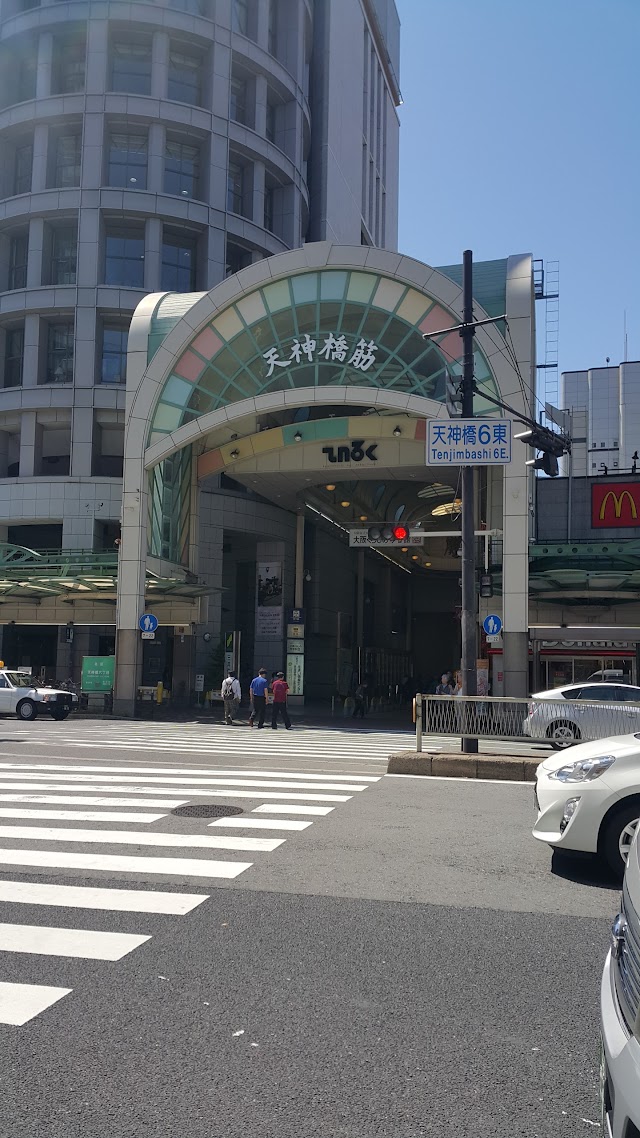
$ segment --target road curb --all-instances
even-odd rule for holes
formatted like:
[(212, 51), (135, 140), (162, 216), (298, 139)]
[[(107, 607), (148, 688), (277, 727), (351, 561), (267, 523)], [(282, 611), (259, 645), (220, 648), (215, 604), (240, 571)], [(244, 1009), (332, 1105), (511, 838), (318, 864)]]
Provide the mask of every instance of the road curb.
[(386, 773), (393, 774), (422, 775), (428, 777), (451, 777), (534, 782), (535, 772), (541, 760), (537, 758), (517, 758), (512, 756), (486, 754), (475, 756), (445, 752), (437, 752), (421, 753), (407, 751), (390, 755)]

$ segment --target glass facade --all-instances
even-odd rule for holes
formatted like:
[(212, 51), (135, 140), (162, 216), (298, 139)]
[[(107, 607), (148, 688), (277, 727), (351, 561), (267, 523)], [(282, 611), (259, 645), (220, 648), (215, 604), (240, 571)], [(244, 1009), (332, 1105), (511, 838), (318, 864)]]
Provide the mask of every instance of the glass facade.
[(105, 245), (105, 283), (141, 288), (144, 284), (144, 256), (145, 252), (144, 237), (144, 232), (136, 228), (107, 231)]
[(31, 142), (16, 146), (14, 164), (14, 182), (13, 191), (15, 195), (31, 192), (32, 171), (33, 147)]
[(58, 136), (55, 142), (55, 160), (53, 174), (53, 186), (60, 188), (80, 186), (82, 140), (80, 132)]
[(26, 287), (27, 279), (28, 237), (28, 230), (11, 236), (9, 250), (9, 262), (8, 285), (9, 290), (21, 289)]
[(76, 284), (77, 235), (75, 227), (55, 228), (52, 235), (51, 266), (50, 283), (56, 285), (72, 285)]
[(48, 329), (46, 369), (45, 383), (50, 384), (73, 383), (74, 343), (74, 325), (72, 321), (61, 323), (51, 324)]
[(173, 292), (189, 292), (194, 290), (196, 286), (196, 241), (183, 235), (166, 234), (163, 241), (162, 248), (161, 289)]
[(5, 338), (4, 377), (4, 388), (19, 387), (22, 383), (24, 343), (24, 328), (22, 327), (6, 329)]
[(122, 40), (117, 40), (112, 44), (111, 67), (111, 90), (116, 91), (137, 94), (150, 94), (151, 88), (152, 54), (151, 39), (129, 42)]
[(147, 135), (128, 133), (115, 132), (110, 135), (109, 144), (108, 170), (107, 177), (109, 186), (133, 189), (145, 189), (147, 181)]
[(124, 384), (126, 380), (126, 368), (128, 333), (128, 327), (119, 322), (104, 321), (103, 328), (101, 366), (101, 383)]
[(193, 53), (172, 47), (169, 56), (168, 99), (199, 106), (201, 102), (202, 72), (202, 57)]
[(165, 154), (164, 189), (166, 193), (197, 199), (199, 190), (200, 164), (200, 151), (198, 147), (178, 140), (167, 139)]

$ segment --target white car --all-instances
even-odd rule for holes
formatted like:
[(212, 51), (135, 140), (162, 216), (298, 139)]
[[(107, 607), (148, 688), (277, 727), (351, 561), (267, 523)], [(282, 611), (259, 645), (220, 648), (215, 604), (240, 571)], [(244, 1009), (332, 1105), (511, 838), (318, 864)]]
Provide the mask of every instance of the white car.
[(523, 733), (533, 739), (546, 740), (556, 749), (562, 749), (583, 741), (626, 734), (636, 729), (640, 730), (640, 687), (622, 683), (586, 682), (568, 685), (533, 694), (528, 709), (529, 713), (523, 724)]
[(620, 911), (613, 924), (610, 949), (603, 972), (600, 1003), (602, 1048), (600, 1074), (601, 1109), (601, 1132), (604, 1138), (632, 1138), (640, 1132), (640, 845), (637, 833), (628, 856)]
[(532, 836), (556, 849), (597, 854), (606, 861), (617, 875), (622, 876), (627, 856), (640, 816), (640, 735), (631, 735), (602, 739), (578, 745), (567, 755), (554, 755), (543, 761), (536, 770), (535, 802), (538, 813)]
[(15, 714), (19, 719), (27, 721), (33, 720), (41, 713), (47, 713), (55, 720), (65, 720), (78, 701), (77, 696), (71, 692), (33, 684), (31, 676), (20, 671), (2, 668), (0, 672), (0, 714)]

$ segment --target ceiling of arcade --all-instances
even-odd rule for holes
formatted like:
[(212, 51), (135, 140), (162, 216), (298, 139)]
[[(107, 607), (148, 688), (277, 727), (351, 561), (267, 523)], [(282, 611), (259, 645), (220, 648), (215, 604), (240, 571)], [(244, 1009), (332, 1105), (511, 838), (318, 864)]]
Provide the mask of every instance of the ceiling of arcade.
[[(319, 524), (338, 526), (345, 530), (385, 522), (397, 522), (429, 532), (452, 534), (427, 539), (424, 545), (384, 551), (409, 568), (459, 573), (459, 470), (425, 468), (424, 420), (411, 416), (368, 408), (349, 408), (343, 404), (335, 410), (328, 406), (287, 410), (243, 419), (209, 433), (196, 447), (200, 485), (218, 486), (221, 474), (226, 488), (242, 487), (287, 510), (304, 513)], [(481, 487), (480, 502), (485, 498)]]

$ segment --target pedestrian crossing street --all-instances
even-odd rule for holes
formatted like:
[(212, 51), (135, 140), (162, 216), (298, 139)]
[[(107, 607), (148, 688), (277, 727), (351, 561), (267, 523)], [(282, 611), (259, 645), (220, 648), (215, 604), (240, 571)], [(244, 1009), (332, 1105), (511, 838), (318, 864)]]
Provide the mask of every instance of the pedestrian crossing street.
[[(75, 762), (31, 758), (28, 762), (0, 751), (0, 955), (0, 1024), (22, 1027), (72, 993), (74, 987), (58, 983), (71, 961), (119, 962), (152, 939), (145, 922), (151, 915), (179, 921), (207, 901), (211, 894), (191, 890), (238, 878), (260, 858), (372, 787), (381, 776), (332, 771), (328, 774), (276, 769), (279, 752), (273, 752), (273, 767), (221, 769), (212, 766), (142, 765), (120, 760), (88, 762), (76, 753)], [(209, 819), (171, 816), (171, 810), (189, 804), (221, 804), (240, 807), (244, 813)], [(91, 911), (114, 914), (110, 932), (92, 928)], [(117, 913), (138, 915), (140, 927), (135, 932), (118, 930)], [(42, 907), (44, 916), (21, 923), (22, 906)], [(38, 957), (38, 983), (25, 983), (27, 963)], [(59, 876), (95, 879), (89, 884), (58, 884)], [(189, 891), (155, 888), (166, 881), (189, 885)], [(103, 754), (116, 746), (99, 726)], [(17, 981), (2, 978), (4, 960), (10, 962)], [(145, 725), (145, 750), (158, 748)], [(71, 740), (57, 737), (57, 749), (69, 748)], [(192, 749), (183, 737), (173, 751)], [(55, 977), (45, 961), (56, 957)], [(117, 731), (125, 746), (132, 733)], [(100, 874), (109, 877), (109, 887), (100, 885)], [(123, 878), (122, 886), (113, 887), (112, 878)], [(138, 890), (136, 882), (155, 886)], [(267, 746), (256, 752), (266, 759)], [(230, 739), (224, 753), (229, 759)], [(43, 880), (26, 880), (36, 874)]]

